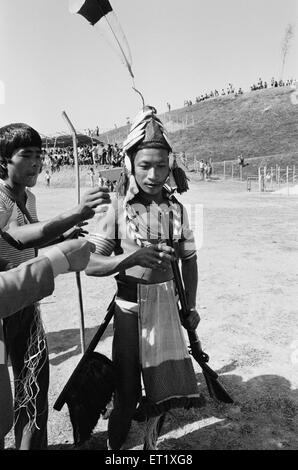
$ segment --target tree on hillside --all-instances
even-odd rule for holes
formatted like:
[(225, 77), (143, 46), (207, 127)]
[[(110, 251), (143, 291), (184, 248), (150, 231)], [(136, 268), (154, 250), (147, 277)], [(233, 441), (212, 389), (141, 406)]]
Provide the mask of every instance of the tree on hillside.
[(286, 28), (284, 38), (282, 44), (282, 49), (281, 53), (282, 57), (282, 66), (281, 71), (280, 80), (283, 80), (283, 77), (286, 60), (290, 47), (292, 38), (294, 37), (294, 27), (292, 24), (288, 24)]

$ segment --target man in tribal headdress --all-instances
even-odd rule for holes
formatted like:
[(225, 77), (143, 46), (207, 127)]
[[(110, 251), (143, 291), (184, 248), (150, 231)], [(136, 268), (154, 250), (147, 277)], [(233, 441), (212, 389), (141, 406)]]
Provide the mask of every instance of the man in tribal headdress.
[[(124, 199), (116, 199), (107, 212), (98, 223), (98, 232), (90, 236), (90, 240), (97, 246), (85, 273), (94, 276), (105, 276), (117, 273), (117, 292), (114, 321), (113, 358), (117, 376), (117, 383), (113, 409), (109, 418), (108, 433), (108, 447), (113, 450), (121, 449), (126, 439), (138, 404), (146, 417), (158, 416), (173, 408), (201, 407), (204, 401), (199, 392), (191, 359), (188, 352), (180, 322), (171, 262), (176, 255), (182, 262), (182, 274), (186, 290), (189, 314), (184, 326), (190, 330), (195, 329), (200, 320), (196, 307), (197, 273), (196, 251), (193, 234), (189, 226), (187, 214), (182, 205), (173, 203), (170, 197), (173, 186), (179, 191), (179, 183), (174, 181), (169, 157), (172, 150), (161, 122), (156, 115), (156, 109), (147, 106), (137, 117), (124, 144), (126, 175), (124, 186)], [(178, 241), (179, 247), (176, 254), (169, 244), (170, 237)], [(142, 398), (141, 379), (143, 381), (146, 398)]]

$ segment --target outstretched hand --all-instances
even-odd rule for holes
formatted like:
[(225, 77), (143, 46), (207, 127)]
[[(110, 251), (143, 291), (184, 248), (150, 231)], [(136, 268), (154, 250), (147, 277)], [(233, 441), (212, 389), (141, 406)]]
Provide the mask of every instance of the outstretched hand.
[(81, 202), (77, 207), (77, 210), (80, 216), (82, 221), (87, 220), (91, 218), (95, 215), (96, 209), (100, 206), (110, 204), (111, 200), (109, 195), (108, 188), (102, 187), (97, 186), (87, 191), (83, 196)]
[(82, 222), (65, 233), (64, 234), (63, 236), (64, 240), (68, 240), (77, 239), (80, 237), (86, 237), (84, 236), (90, 233), (88, 231), (83, 229), (84, 225), (85, 226), (89, 224), (86, 222)]
[(158, 244), (147, 247), (142, 248), (138, 250), (131, 255), (131, 266), (138, 265), (147, 268), (155, 269), (159, 271), (165, 271), (170, 268), (171, 263), (174, 259), (174, 249), (166, 244), (158, 243)]

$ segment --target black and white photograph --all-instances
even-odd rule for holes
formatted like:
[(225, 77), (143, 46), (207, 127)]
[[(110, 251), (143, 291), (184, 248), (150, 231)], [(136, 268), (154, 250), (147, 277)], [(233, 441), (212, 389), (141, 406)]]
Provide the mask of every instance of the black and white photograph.
[(9, 457), (14, 450), (61, 451), (102, 451), (100, 464), (136, 467), (156, 465), (195, 465), (197, 451), (298, 451), (298, 3), (294, 0), (62, 0), (0, 0), (0, 448)]

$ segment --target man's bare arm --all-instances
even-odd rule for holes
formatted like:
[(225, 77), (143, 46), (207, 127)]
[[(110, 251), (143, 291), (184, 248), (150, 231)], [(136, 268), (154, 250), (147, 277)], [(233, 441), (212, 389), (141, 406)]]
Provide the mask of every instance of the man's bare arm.
[(197, 256), (194, 256), (188, 260), (182, 261), (182, 276), (187, 300), (188, 308), (196, 308), (196, 298), (198, 279)]
[(95, 209), (100, 205), (108, 204), (111, 203), (107, 188), (99, 188), (97, 187), (87, 192), (82, 199), (82, 202), (75, 208), (57, 216), (50, 220), (43, 222), (39, 222), (22, 226), (14, 226), (9, 228), (6, 233), (13, 240), (9, 241), (8, 237), (6, 240), (20, 250), (33, 247), (38, 248), (46, 245), (55, 240), (64, 233), (73, 227), (93, 217), (95, 213)]

